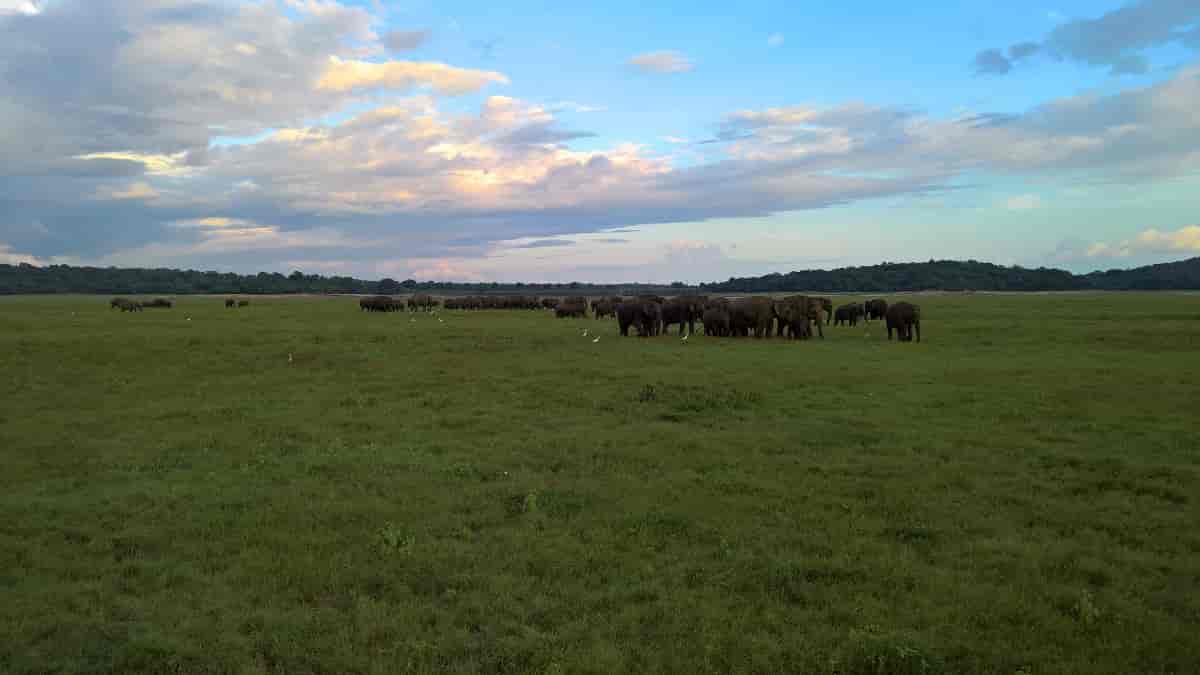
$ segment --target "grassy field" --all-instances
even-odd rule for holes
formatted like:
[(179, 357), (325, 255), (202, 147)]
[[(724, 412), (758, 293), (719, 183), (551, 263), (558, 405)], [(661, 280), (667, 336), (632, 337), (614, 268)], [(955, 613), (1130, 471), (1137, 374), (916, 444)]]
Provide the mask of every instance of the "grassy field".
[(108, 309), (107, 298), (4, 298), (0, 312), (0, 673), (370, 673), (416, 672), (647, 673), (1200, 673), (1200, 296), (1175, 294), (923, 296), (923, 344), (887, 343), (882, 324), (828, 329), (825, 341), (618, 338), (613, 321), (557, 320), (543, 312), (445, 313), (443, 317), (359, 313), (355, 299), (254, 299), (247, 309), (225, 310), (220, 298), (182, 298), (177, 308), (125, 315)]

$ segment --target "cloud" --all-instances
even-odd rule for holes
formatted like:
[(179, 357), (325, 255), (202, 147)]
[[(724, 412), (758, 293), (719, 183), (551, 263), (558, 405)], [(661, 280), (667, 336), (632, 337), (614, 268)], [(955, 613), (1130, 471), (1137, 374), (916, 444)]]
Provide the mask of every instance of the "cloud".
[(557, 144), (572, 140), (596, 136), (591, 132), (563, 129), (558, 127), (553, 121), (537, 122), (520, 127), (497, 138), (496, 142), (507, 145)]
[(687, 72), (693, 70), (694, 64), (683, 54), (673, 51), (656, 51), (636, 55), (628, 60), (627, 64), (646, 72), (663, 74)]
[(1020, 211), (1038, 209), (1041, 205), (1041, 199), (1037, 195), (1031, 194), (1025, 194), (1010, 198), (1005, 202), (1007, 210)]
[(584, 113), (599, 112), (606, 109), (599, 106), (584, 104), (572, 101), (559, 101), (549, 106), (549, 110), (552, 112), (568, 111), (578, 113)]
[[(986, 49), (977, 54), (972, 65), (978, 74), (1002, 75), (1011, 72), (1014, 63), (1043, 52), (1056, 60), (1074, 62), (1096, 67), (1107, 67), (1112, 75), (1145, 73), (1151, 68), (1144, 51), (1174, 44), (1193, 51), (1200, 49), (1200, 4), (1193, 0), (1141, 0), (1109, 12), (1097, 18), (1066, 21), (1057, 26), (1040, 42), (1020, 42), (1009, 47), (1007, 56), (999, 49)], [(1051, 20), (1062, 20), (1061, 14), (1051, 13)]]
[(399, 52), (415, 50), (423, 45), (429, 40), (431, 33), (429, 30), (421, 30), (409, 31), (393, 30), (384, 35), (382, 41), (385, 46), (390, 50), (394, 52)]
[(672, 136), (664, 136), (660, 137), (662, 141), (672, 144), (685, 144), (689, 143), (688, 139), (682, 137)]
[(778, 47), (783, 45), (785, 41), (785, 36), (781, 33), (774, 33), (767, 38), (767, 45), (772, 48)]
[(526, 249), (545, 248), (572, 246), (577, 243), (573, 240), (558, 238), (552, 238), (548, 239), (538, 239), (516, 244), (511, 244), (511, 248), (522, 248)]
[(1031, 42), (1024, 42), (1011, 45), (1008, 51), (1010, 60), (1019, 61), (1030, 57), (1036, 54), (1042, 48), (1037, 43)]
[[(500, 270), (463, 264), (498, 250), (534, 257), (502, 242), (573, 241), (666, 223), (757, 217), (886, 197), (940, 193), (997, 176), (1142, 181), (1189, 174), (1200, 162), (1200, 68), (1184, 68), (1160, 84), (1106, 96), (1087, 94), (1054, 100), (1020, 114), (970, 113), (948, 118), (857, 102), (735, 110), (717, 121), (704, 157), (676, 163), (668, 148), (610, 141), (564, 125), (553, 106), (497, 95), (446, 102), (443, 96), (480, 91), (508, 80), (499, 73), (385, 58), (372, 26), (379, 23), (361, 9), (328, 0), (237, 4), (216, 0), (57, 0), (35, 15), (7, 14), (0, 22), (0, 234), (11, 255), (106, 264), (151, 264), (254, 270), (301, 260), (354, 261), (360, 270), (387, 267), (401, 250), (416, 270)], [(645, 264), (660, 264), (667, 255), (729, 270), (733, 264), (705, 242), (646, 253)], [(628, 246), (599, 246), (611, 257), (596, 263), (595, 274), (633, 264), (613, 257)], [(237, 143), (211, 144), (215, 136), (240, 138)], [(568, 252), (548, 250), (535, 252), (546, 259)]]
[(20, 264), (41, 265), (46, 264), (46, 261), (40, 260), (32, 256), (17, 253), (8, 245), (0, 242), (0, 264), (16, 265)]
[(122, 200), (149, 200), (159, 197), (159, 192), (145, 182), (133, 182), (128, 187), (112, 189), (102, 190), (99, 196), (102, 198)]
[(436, 62), (391, 61), (380, 63), (358, 60), (345, 60), (331, 55), (329, 67), (317, 83), (317, 90), (337, 92), (352, 92), (366, 89), (383, 88), (404, 91), (420, 86), (428, 86), (438, 93), (446, 95), (460, 95), (477, 92), (490, 83), (509, 84), (508, 78), (501, 73), (459, 68)]
[(1163, 231), (1153, 228), (1144, 230), (1131, 239), (1111, 243), (1105, 242), (1095, 242), (1086, 247), (1085, 255), (1090, 258), (1124, 258), (1141, 254), (1156, 254), (1193, 255), (1200, 254), (1200, 225), (1191, 225), (1172, 231)]
[(35, 15), (40, 13), (41, 9), (39, 3), (32, 0), (0, 0), (0, 16), (7, 14)]
[(1013, 66), (1011, 61), (999, 49), (988, 49), (978, 53), (973, 62), (973, 68), (976, 74), (983, 75), (1001, 75), (1009, 73)]
[(149, 154), (130, 152), (101, 152), (82, 155), (73, 158), (82, 161), (110, 160), (120, 162), (138, 163), (142, 165), (141, 173), (149, 175), (174, 176), (186, 173), (190, 168), (182, 162), (185, 158), (185, 153), (181, 152), (173, 155)]

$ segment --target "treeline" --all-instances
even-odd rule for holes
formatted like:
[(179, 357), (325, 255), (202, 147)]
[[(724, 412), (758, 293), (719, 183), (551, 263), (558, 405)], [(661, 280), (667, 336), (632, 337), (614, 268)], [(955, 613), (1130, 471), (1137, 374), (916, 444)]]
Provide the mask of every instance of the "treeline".
[(262, 272), (248, 275), (192, 270), (88, 267), (63, 265), (37, 266), (26, 264), (12, 265), (2, 264), (0, 268), (0, 294), (51, 294), (55, 293), (142, 294), (397, 294), (421, 292), (465, 294), (520, 293), (556, 295), (567, 294), (628, 294), (675, 291), (688, 286), (681, 283), (669, 285), (635, 284), (590, 284), (580, 283), (546, 284), (457, 283), (386, 279), (371, 281), (341, 276), (325, 276), (295, 271), (288, 275)]
[(678, 282), (668, 285), (638, 284), (526, 284), (422, 282), (410, 279), (369, 281), (340, 276), (325, 276), (295, 271), (288, 275), (277, 273), (240, 274), (189, 270), (16, 265), (0, 265), (0, 294), (79, 293), (116, 294), (397, 294), (423, 292), (462, 294), (517, 293), (552, 295), (629, 295), (641, 293), (671, 294), (691, 290), (716, 293), (829, 292), (894, 292), (932, 290), (966, 291), (1165, 290), (1200, 290), (1200, 257), (1184, 261), (1078, 275), (1060, 269), (1008, 267), (975, 261), (932, 261), (920, 263), (894, 263), (829, 270), (811, 270), (744, 278), (692, 286)]
[(1169, 290), (1200, 290), (1200, 257), (1187, 260), (1123, 270), (1112, 270), (1079, 275), (1061, 269), (1010, 267), (975, 261), (933, 260), (921, 263), (885, 263), (878, 265), (827, 270), (812, 270), (745, 278), (732, 278), (725, 282), (701, 285), (706, 291), (717, 292), (756, 293), (785, 292), (802, 290), (822, 292), (894, 292), (932, 290), (963, 291)]

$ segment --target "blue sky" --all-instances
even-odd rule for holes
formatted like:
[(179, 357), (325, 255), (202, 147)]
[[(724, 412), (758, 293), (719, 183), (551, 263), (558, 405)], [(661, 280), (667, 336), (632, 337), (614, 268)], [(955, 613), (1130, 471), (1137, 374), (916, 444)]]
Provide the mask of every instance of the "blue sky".
[(276, 270), (464, 280), (700, 281), (738, 275), (938, 257), (1091, 270), (1200, 256), (1200, 222), (1190, 199), (1200, 182), (1200, 5), (1193, 0), (1011, 2), (665, 3), (551, 4), (356, 0), (0, 0), (0, 261), (192, 267), (241, 271)]

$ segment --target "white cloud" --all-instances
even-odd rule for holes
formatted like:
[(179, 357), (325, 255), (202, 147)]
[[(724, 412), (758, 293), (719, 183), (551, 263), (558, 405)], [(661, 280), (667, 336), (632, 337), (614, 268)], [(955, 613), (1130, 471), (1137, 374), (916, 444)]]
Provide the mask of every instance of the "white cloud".
[(20, 264), (43, 265), (45, 262), (33, 256), (17, 253), (8, 245), (0, 242), (0, 264), (16, 265)]
[[(22, 76), (0, 80), (0, 237), (17, 252), (128, 264), (240, 265), (251, 270), (291, 260), (358, 260), (369, 266), (400, 251), (445, 275), (492, 250), (492, 241), (525, 240), (543, 242), (520, 255), (578, 254), (580, 246), (558, 251), (544, 242), (613, 228), (760, 216), (940, 190), (966, 175), (981, 182), (1000, 174), (1054, 178), (1079, 174), (1131, 183), (1194, 172), (1200, 156), (1200, 67), (1183, 68), (1162, 83), (1109, 96), (1087, 94), (1056, 100), (1016, 116), (960, 114), (949, 119), (856, 102), (830, 107), (801, 104), (731, 112), (710, 139), (663, 136), (663, 142), (690, 147), (641, 146), (596, 138), (583, 150), (572, 142), (590, 133), (562, 127), (556, 111), (594, 108), (572, 102), (539, 104), (501, 95), (447, 105), (438, 96), (480, 91), (509, 80), (501, 73), (356, 55), (380, 46), (371, 15), (330, 0), (294, 0), (284, 12), (278, 2), (238, 4), (215, 0), (83, 0), (46, 4), (40, 15), (0, 20), (0, 62)], [(648, 265), (681, 256), (732, 269), (718, 249), (682, 246), (639, 253)], [(641, 67), (676, 73), (690, 61), (679, 54), (645, 59)], [(1174, 252), (1163, 234), (1128, 245)], [(1037, 207), (1034, 195), (1017, 195), (998, 206)], [(208, 146), (214, 133), (245, 139), (236, 145)], [(622, 260), (597, 260), (596, 270), (620, 268)], [(79, 67), (54, 70), (65, 58)], [(499, 268), (473, 267), (485, 277)]]
[(1191, 225), (1172, 231), (1163, 231), (1153, 228), (1144, 230), (1133, 238), (1114, 243), (1097, 242), (1088, 246), (1085, 253), (1088, 258), (1109, 257), (1127, 257), (1140, 254), (1200, 254), (1200, 225)]
[(1024, 194), (1009, 198), (1006, 203), (1007, 210), (1020, 211), (1036, 209), (1041, 206), (1041, 200), (1039, 196), (1032, 194)]
[(508, 78), (501, 73), (459, 68), (436, 62), (421, 62), (391, 61), (380, 63), (357, 60), (345, 60), (331, 55), (329, 67), (316, 84), (318, 90), (337, 92), (350, 92), (374, 88), (405, 90), (420, 86), (428, 86), (438, 93), (446, 95), (459, 95), (477, 92), (490, 83), (509, 84)]
[(778, 47), (784, 44), (785, 38), (782, 33), (774, 33), (767, 38), (767, 45), (772, 48)]
[(181, 152), (171, 155), (136, 153), (138, 152), (97, 152), (77, 156), (73, 158), (86, 161), (101, 160), (115, 160), (139, 163), (143, 165), (145, 173), (149, 175), (176, 176), (188, 173), (190, 168), (182, 164), (186, 153)]
[(665, 74), (687, 72), (693, 70), (694, 64), (684, 55), (675, 51), (657, 51), (639, 54), (631, 57), (627, 63), (646, 72)]
[(12, 14), (35, 15), (41, 12), (40, 5), (32, 0), (0, 0), (0, 16), (7, 14)]

